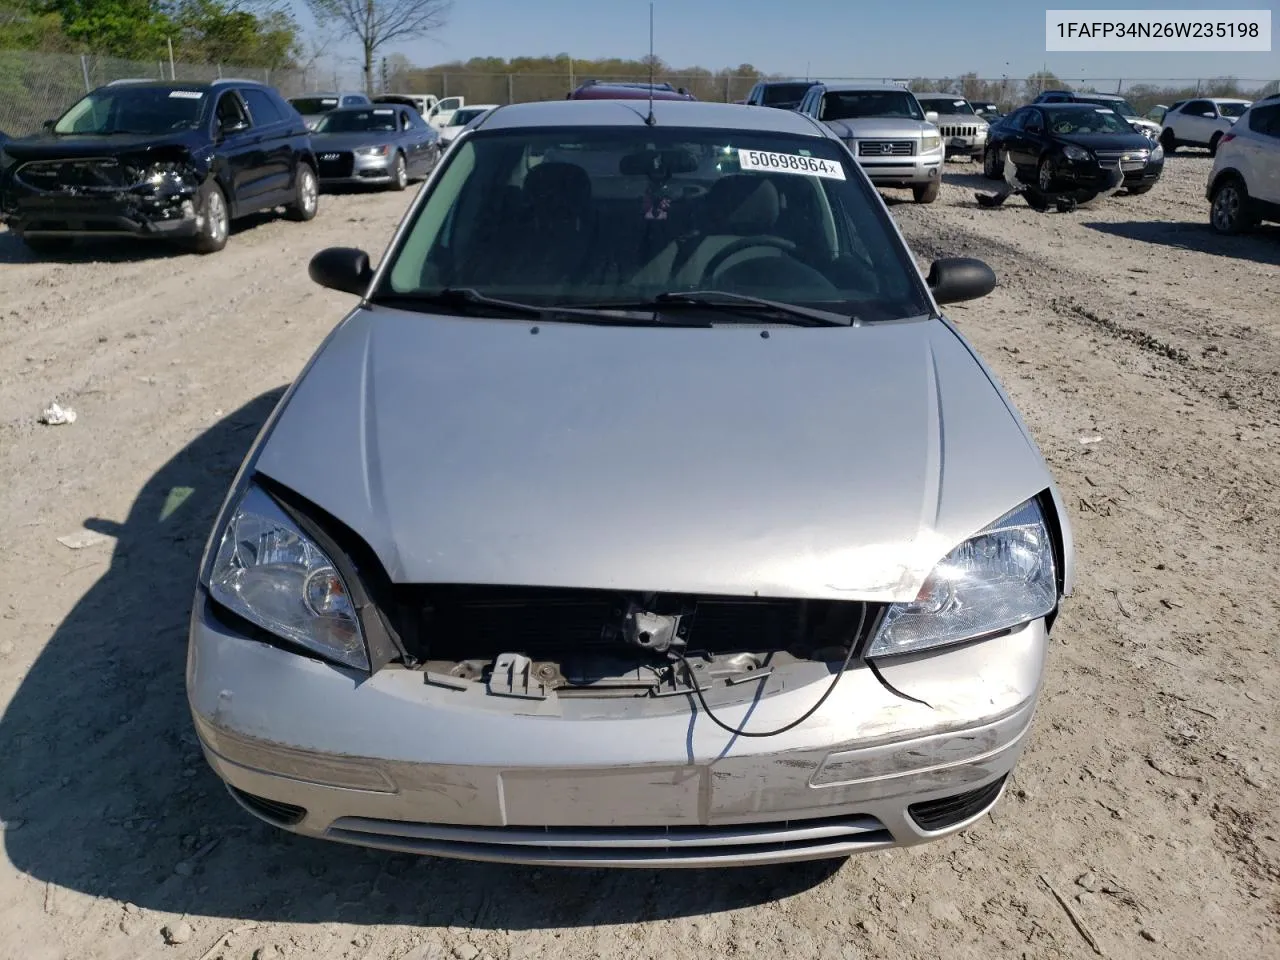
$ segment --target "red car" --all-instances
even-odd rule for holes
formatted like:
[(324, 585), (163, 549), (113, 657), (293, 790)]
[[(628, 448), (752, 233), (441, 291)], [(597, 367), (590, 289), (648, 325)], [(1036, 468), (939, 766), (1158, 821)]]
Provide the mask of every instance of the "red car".
[(679, 100), (692, 101), (697, 99), (684, 88), (675, 88), (667, 83), (627, 82), (608, 82), (588, 81), (566, 95), (566, 99), (574, 100), (583, 99), (625, 99), (648, 100), (652, 94), (652, 99), (665, 100)]

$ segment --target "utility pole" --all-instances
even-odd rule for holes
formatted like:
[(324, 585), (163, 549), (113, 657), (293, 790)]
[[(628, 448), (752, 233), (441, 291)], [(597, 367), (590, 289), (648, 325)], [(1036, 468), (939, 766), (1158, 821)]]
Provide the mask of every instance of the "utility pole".
[(171, 38), (167, 38), (168, 49), (170, 68), (170, 79), (176, 82), (176, 76), (173, 45)]

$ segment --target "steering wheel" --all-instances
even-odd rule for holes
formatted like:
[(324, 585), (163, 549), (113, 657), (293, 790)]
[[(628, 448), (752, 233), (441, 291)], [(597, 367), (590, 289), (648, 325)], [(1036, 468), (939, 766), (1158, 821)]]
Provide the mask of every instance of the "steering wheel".
[(765, 236), (745, 237), (733, 241), (712, 256), (704, 268), (699, 283), (706, 284), (724, 262), (733, 255), (747, 249), (756, 248), (774, 248), (788, 253), (796, 251), (796, 244), (783, 238)]

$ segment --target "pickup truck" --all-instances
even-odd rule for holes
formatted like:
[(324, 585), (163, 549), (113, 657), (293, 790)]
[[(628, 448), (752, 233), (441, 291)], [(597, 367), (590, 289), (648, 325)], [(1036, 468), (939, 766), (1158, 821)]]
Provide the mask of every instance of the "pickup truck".
[(390, 93), (373, 97), (375, 103), (393, 103), (412, 107), (433, 127), (440, 130), (449, 125), (454, 113), (465, 105), (465, 98), (460, 96), (441, 98), (431, 95), (399, 93)]

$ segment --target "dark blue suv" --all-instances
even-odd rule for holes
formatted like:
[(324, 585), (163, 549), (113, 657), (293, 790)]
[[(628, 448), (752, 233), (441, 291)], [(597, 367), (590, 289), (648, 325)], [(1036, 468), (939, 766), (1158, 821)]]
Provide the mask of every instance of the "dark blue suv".
[(224, 80), (209, 84), (149, 81), (117, 81), (90, 92), (38, 135), (6, 141), (0, 154), (0, 220), (37, 252), (55, 252), (80, 236), (122, 236), (177, 239), (201, 254), (221, 250), (227, 242), (231, 220), (281, 206), (293, 220), (307, 221), (316, 215), (319, 194), (315, 159), (304, 119), (272, 88), (252, 81)]

